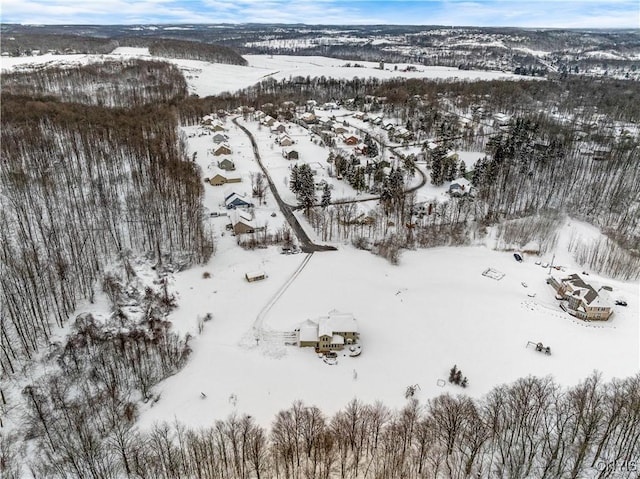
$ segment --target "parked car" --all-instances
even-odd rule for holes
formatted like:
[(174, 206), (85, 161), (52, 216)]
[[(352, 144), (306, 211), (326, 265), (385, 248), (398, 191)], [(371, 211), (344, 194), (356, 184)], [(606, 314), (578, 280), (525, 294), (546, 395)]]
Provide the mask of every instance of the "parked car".
[(627, 302), (623, 300), (616, 300), (615, 303), (616, 305), (623, 306), (627, 306)]
[(521, 262), (523, 261), (523, 259), (521, 255), (522, 254), (516, 253), (513, 254), (513, 255), (516, 261)]

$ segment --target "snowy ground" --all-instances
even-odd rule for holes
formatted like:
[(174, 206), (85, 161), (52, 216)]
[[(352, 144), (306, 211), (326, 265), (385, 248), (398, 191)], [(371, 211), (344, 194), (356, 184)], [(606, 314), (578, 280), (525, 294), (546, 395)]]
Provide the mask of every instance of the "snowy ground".
[[(327, 77), (346, 79), (371, 77), (389, 79), (398, 77), (411, 78), (485, 80), (506, 79), (521, 80), (530, 78), (497, 71), (467, 71), (448, 67), (416, 66), (418, 71), (410, 72), (403, 72), (407, 64), (386, 64), (384, 71), (378, 68), (379, 64), (372, 62), (356, 62), (364, 68), (343, 67), (348, 63), (356, 63), (327, 57), (306, 56), (264, 55), (246, 55), (249, 66), (226, 65), (193, 60), (164, 59), (177, 65), (184, 73), (190, 93), (205, 97), (248, 87), (268, 77), (280, 80), (296, 76)], [(12, 71), (34, 65), (40, 66), (45, 65), (57, 66), (86, 64), (107, 59), (138, 58), (151, 58), (147, 49), (122, 47), (107, 55), (89, 55), (85, 54), (65, 55), (46, 54), (37, 56), (19, 57), (0, 57), (0, 67), (1, 71)]]
[[(177, 274), (172, 284), (181, 305), (171, 316), (177, 331), (194, 333), (193, 355), (185, 369), (156, 387), (162, 399), (144, 410), (140, 422), (143, 428), (159, 420), (178, 419), (192, 425), (206, 424), (235, 412), (251, 414), (266, 426), (275, 414), (298, 398), (332, 413), (356, 397), (368, 402), (379, 400), (393, 407), (403, 404), (405, 387), (418, 383), (420, 400), (445, 392), (458, 393), (463, 391), (451, 385), (438, 386), (438, 380), (447, 378), (448, 371), (455, 363), (469, 379), (468, 393), (479, 397), (496, 385), (531, 374), (552, 375), (563, 384), (575, 384), (597, 368), (607, 377), (632, 375), (640, 369), (638, 309), (639, 297), (638, 284), (617, 282), (591, 274), (583, 277), (597, 288), (605, 284), (613, 287), (612, 299), (626, 299), (629, 307), (617, 307), (608, 323), (582, 323), (562, 311), (545, 281), (548, 272), (534, 261), (551, 262), (552, 257), (527, 257), (522, 264), (516, 262), (511, 253), (498, 252), (484, 246), (408, 251), (402, 255), (400, 266), (392, 266), (385, 260), (341, 243), (337, 252), (316, 253), (287, 289), (282, 290), (307, 255), (280, 255), (277, 246), (253, 251), (242, 250), (224, 229), (228, 218), (209, 218), (217, 236), (217, 252), (208, 264)], [(253, 327), (260, 316), (266, 329), (291, 333), (302, 321), (324, 315), (333, 309), (354, 314), (359, 322), (363, 352), (359, 358), (340, 357), (337, 366), (326, 365), (309, 349), (301, 349), (274, 341), (255, 342)], [(285, 200), (293, 202), (281, 178), (290, 162), (283, 159), (268, 128), (245, 122), (256, 136), (261, 154)], [(572, 235), (595, 239), (599, 230), (582, 223), (569, 221), (562, 226), (554, 263), (563, 266), (568, 274), (582, 271), (572, 260), (566, 248)], [(248, 191), (248, 172), (257, 170), (248, 140), (230, 121), (226, 123), (235, 161), (244, 184), (228, 185)], [(199, 127), (185, 128), (191, 148), (205, 171), (214, 158), (206, 153), (211, 144), (211, 135), (198, 136)], [(289, 126), (303, 162), (312, 156), (323, 162), (324, 150), (311, 142), (305, 130)], [(218, 207), (224, 187), (206, 187), (205, 206), (212, 210)], [(269, 274), (265, 281), (247, 283), (244, 274), (259, 269)], [(528, 341), (544, 343), (553, 349), (549, 357), (527, 346)], [(200, 335), (197, 331), (198, 319), (211, 312), (213, 317)], [(489, 267), (506, 275), (499, 281), (481, 275)], [(267, 197), (268, 206), (255, 209), (269, 212), (273, 201)], [(433, 194), (428, 184), (422, 194)], [(283, 220), (278, 212), (273, 224)]]
[[(276, 330), (291, 331), (302, 321), (327, 314), (331, 309), (353, 313), (359, 322), (363, 352), (359, 358), (340, 357), (337, 366), (325, 365), (310, 349), (264, 343), (256, 346), (250, 329), (258, 315), (303, 260), (304, 255), (280, 255), (276, 247), (250, 252), (240, 250), (229, 237), (220, 238), (217, 253), (208, 265), (178, 274), (175, 281), (181, 305), (171, 316), (177, 330), (195, 332), (198, 316), (211, 312), (215, 317), (193, 341), (194, 354), (185, 369), (156, 387), (162, 398), (143, 412), (140, 423), (143, 428), (158, 420), (178, 419), (194, 426), (222, 418), (235, 411), (250, 414), (266, 425), (277, 411), (287, 407), (297, 398), (319, 406), (329, 414), (356, 397), (369, 402), (380, 400), (390, 406), (400, 406), (405, 400), (403, 394), (407, 385), (420, 385), (419, 398), (423, 400), (443, 392), (462, 393), (456, 386), (437, 386), (438, 379), (446, 379), (449, 370), (455, 363), (469, 379), (468, 394), (480, 396), (496, 385), (528, 375), (552, 375), (563, 384), (575, 384), (597, 368), (608, 378), (635, 374), (639, 368), (638, 284), (616, 282), (593, 275), (583, 277), (598, 287), (604, 283), (613, 287), (612, 297), (627, 299), (629, 307), (616, 307), (613, 317), (606, 323), (583, 323), (560, 311), (552, 290), (546, 284), (547, 271), (533, 262), (538, 258), (528, 257), (520, 265), (510, 253), (496, 252), (485, 247), (443, 248), (405, 252), (398, 267), (380, 258), (344, 245), (337, 252), (317, 253), (266, 315), (265, 325)], [(263, 282), (247, 283), (243, 277), (245, 271), (264, 269), (270, 277)], [(526, 347), (528, 341), (541, 342), (553, 348), (551, 357)], [(499, 282), (481, 275), (489, 266), (506, 274)], [(567, 255), (557, 254), (556, 263), (567, 267), (567, 274), (581, 270), (571, 266)], [(565, 227), (563, 236), (569, 235), (580, 223)], [(213, 278), (203, 279), (202, 272), (211, 271)]]
[[(316, 253), (264, 317), (265, 327), (289, 332), (306, 319), (325, 315), (332, 309), (353, 313), (359, 321), (363, 351), (359, 358), (340, 357), (337, 366), (325, 365), (311, 350), (271, 343), (256, 344), (251, 331), (258, 317), (300, 265), (306, 255), (281, 255), (276, 247), (251, 251), (242, 250), (225, 230), (228, 218), (208, 218), (217, 236), (217, 252), (206, 265), (176, 274), (171, 285), (178, 295), (179, 308), (170, 316), (177, 330), (194, 334), (192, 358), (184, 370), (155, 387), (162, 399), (144, 409), (139, 423), (144, 427), (158, 420), (180, 420), (191, 425), (207, 424), (234, 411), (251, 414), (266, 426), (278, 410), (289, 407), (296, 398), (319, 406), (329, 414), (356, 397), (369, 402), (380, 400), (393, 407), (404, 403), (404, 389), (418, 383), (420, 400), (445, 392), (460, 393), (459, 387), (437, 385), (455, 363), (469, 379), (468, 394), (482, 395), (494, 386), (529, 374), (552, 375), (563, 384), (575, 384), (596, 368), (608, 378), (635, 374), (639, 367), (638, 283), (622, 283), (591, 275), (586, 278), (596, 286), (611, 285), (613, 297), (627, 300), (629, 307), (615, 307), (614, 315), (608, 323), (582, 323), (562, 312), (545, 282), (546, 272), (529, 257), (520, 265), (511, 255), (484, 247), (446, 248), (405, 252), (398, 267), (380, 258), (342, 244), (336, 252)], [(246, 87), (268, 76), (280, 79), (296, 75), (346, 78), (374, 76), (381, 78), (405, 77), (516, 78), (499, 72), (473, 72), (435, 67), (421, 67), (423, 71), (403, 73), (388, 64), (383, 72), (362, 61), (366, 68), (345, 68), (341, 60), (318, 57), (284, 57), (246, 56), (251, 66), (245, 67), (172, 59), (184, 71), (191, 91), (203, 96)], [(233, 160), (244, 183), (228, 186), (250, 193), (249, 172), (258, 171), (248, 139), (228, 121)], [(88, 62), (110, 57), (145, 56), (142, 49), (120, 49), (110, 56), (74, 55), (2, 58), (2, 69), (15, 69), (28, 64)], [(288, 165), (267, 131), (259, 131), (254, 128), (262, 153), (281, 192), (286, 190), (284, 179)], [(206, 153), (212, 146), (211, 136), (198, 136), (198, 127), (185, 131), (205, 176), (212, 174), (211, 164), (223, 158)], [(565, 265), (567, 274), (579, 271), (565, 252), (571, 230), (588, 236), (600, 233), (575, 222), (564, 226), (555, 263)], [(304, 162), (313, 159), (324, 166), (328, 152), (313, 144), (304, 131), (294, 129), (292, 136)], [(216, 211), (228, 187), (205, 187), (205, 207)], [(261, 269), (270, 276), (264, 281), (247, 284), (243, 274)], [(525, 346), (529, 340), (551, 346), (553, 354), (547, 357)], [(481, 272), (490, 267), (506, 274), (498, 281), (482, 276)], [(198, 335), (198, 318), (210, 312), (214, 317)], [(275, 218), (267, 214), (270, 228), (283, 224), (278, 211)], [(267, 206), (260, 208), (261, 214), (270, 213), (274, 201), (267, 195)], [(477, 160), (473, 153), (465, 162)]]

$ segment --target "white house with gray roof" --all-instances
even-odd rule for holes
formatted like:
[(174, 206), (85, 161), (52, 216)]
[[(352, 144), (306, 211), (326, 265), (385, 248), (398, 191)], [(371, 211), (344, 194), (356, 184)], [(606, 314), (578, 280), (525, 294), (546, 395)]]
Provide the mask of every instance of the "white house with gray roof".
[(584, 320), (608, 320), (612, 313), (612, 304), (605, 292), (597, 291), (589, 284), (584, 281), (578, 274), (572, 274), (564, 278), (557, 277), (552, 275), (547, 279), (547, 283), (551, 285), (556, 291), (559, 297), (566, 301), (566, 304), (561, 303), (561, 307), (570, 314)]

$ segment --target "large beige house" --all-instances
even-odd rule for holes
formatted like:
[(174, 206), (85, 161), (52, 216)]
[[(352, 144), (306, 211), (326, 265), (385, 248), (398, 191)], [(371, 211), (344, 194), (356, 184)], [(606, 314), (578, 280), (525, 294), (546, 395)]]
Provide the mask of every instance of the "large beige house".
[(562, 302), (561, 307), (570, 314), (584, 320), (608, 320), (612, 313), (612, 306), (610, 301), (588, 284), (577, 274), (571, 274), (569, 277), (561, 278), (550, 276), (546, 281), (555, 289), (557, 293), (566, 303)]
[(354, 344), (358, 341), (359, 336), (357, 323), (353, 315), (349, 313), (340, 313), (336, 311), (331, 311), (328, 316), (321, 317), (315, 320), (308, 320), (303, 323), (298, 330), (298, 343), (300, 347), (313, 347), (319, 352), (325, 352), (335, 350), (341, 350), (346, 346)]

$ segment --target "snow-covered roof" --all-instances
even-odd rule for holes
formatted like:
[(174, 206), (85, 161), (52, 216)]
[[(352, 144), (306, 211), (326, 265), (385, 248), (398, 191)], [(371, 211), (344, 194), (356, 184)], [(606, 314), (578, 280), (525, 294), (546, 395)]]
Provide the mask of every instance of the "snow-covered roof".
[(299, 331), (299, 341), (318, 341), (318, 324), (308, 319), (300, 326)]
[(451, 180), (450, 189), (455, 189), (459, 188), (466, 191), (469, 191), (471, 187), (471, 182), (465, 178), (461, 177), (452, 181)]
[(250, 202), (248, 201), (242, 196), (236, 193), (233, 193), (225, 197), (225, 204), (228, 205), (234, 203), (239, 203), (250, 204)]
[(318, 319), (319, 332), (319, 336), (332, 336), (337, 332), (350, 332), (357, 333), (358, 331), (357, 323), (354, 317), (351, 313), (340, 313), (333, 311), (327, 316)]
[(571, 296), (578, 298), (585, 304), (591, 307), (611, 307), (611, 302), (605, 291), (596, 291), (591, 285), (587, 283), (577, 274), (572, 274), (567, 277), (559, 278), (553, 275), (552, 275), (556, 281), (564, 283), (570, 290), (569, 292)]
[(236, 223), (241, 223), (245, 224), (249, 226), (253, 226), (253, 216), (249, 213), (245, 211), (236, 209), (230, 213), (230, 217), (233, 225), (238, 224)]

